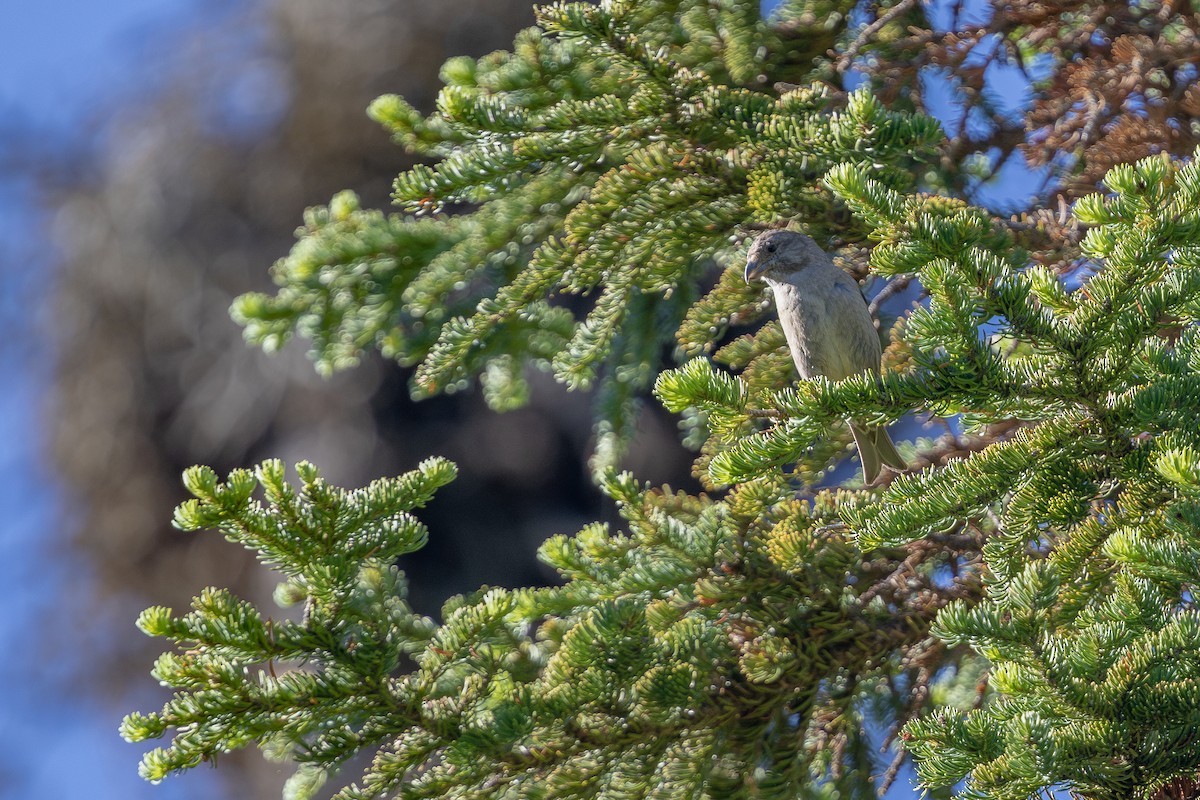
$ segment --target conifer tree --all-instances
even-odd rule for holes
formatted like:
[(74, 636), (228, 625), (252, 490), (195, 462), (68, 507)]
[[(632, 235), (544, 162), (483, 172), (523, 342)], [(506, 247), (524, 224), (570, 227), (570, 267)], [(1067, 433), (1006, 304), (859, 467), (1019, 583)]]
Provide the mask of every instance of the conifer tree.
[[(856, 3), (792, 0), (764, 19), (756, 2), (609, 2), (546, 5), (509, 52), (447, 62), (437, 111), (424, 117), (398, 97), (381, 97), (370, 110), (404, 144), (432, 160), (396, 179), (397, 214), (363, 210), (349, 193), (308, 214), (294, 250), (274, 266), (278, 294), (243, 296), (232, 310), (252, 342), (273, 350), (297, 333), (311, 339), (318, 370), (344, 369), (370, 347), (413, 367), (415, 395), (462, 390), (477, 381), (497, 412), (525, 402), (529, 369), (548, 370), (569, 387), (596, 391), (594, 473), (625, 522), (550, 538), (538, 554), (563, 577), (552, 589), (489, 589), (447, 601), (438, 622), (412, 613), (394, 559), (422, 544), (426, 531), (411, 515), (455, 470), (435, 457), (413, 472), (354, 492), (329, 487), (307, 463), (294, 490), (276, 461), (220, 479), (206, 468), (190, 469), (176, 524), (186, 530), (215, 528), (283, 573), (278, 600), (303, 605), (299, 621), (278, 621), (221, 590), (207, 590), (184, 617), (158, 607), (143, 613), (139, 626), (180, 646), (157, 662), (154, 676), (177, 692), (161, 712), (125, 718), (126, 738), (174, 737), (142, 762), (152, 781), (251, 743), (299, 763), (288, 795), (310, 797), (354, 755), (374, 757), (338, 798), (867, 797), (893, 780), (907, 752), (933, 792), (1018, 800), (1059, 788), (1085, 798), (1186, 796), (1200, 772), (1200, 623), (1192, 595), (1200, 562), (1200, 163), (1171, 153), (1198, 138), (1186, 52), (1200, 22), (1172, 4), (1020, 3), (972, 31), (938, 34), (916, 2), (885, 3), (864, 18)], [(748, 237), (782, 223), (809, 233), (865, 280), (887, 344), (882, 378), (799, 381), (764, 292), (740, 278)], [(1114, 58), (1163, 63), (1095, 94), (1141, 88), (1145, 112), (1079, 109), (1078, 149), (1060, 158), (1064, 208), (1004, 219), (968, 199), (1007, 154), (1023, 147), (1034, 161), (1042, 139), (1016, 140), (970, 53), (1043, 70), (1031, 119), (1105, 34)], [(707, 495), (649, 488), (616, 468), (648, 389), (679, 418)], [(873, 487), (829, 482), (850, 441), (844, 418), (893, 422), (916, 414), (947, 431), (900, 444), (914, 470)], [(985, 115), (982, 133), (948, 131), (923, 111), (925, 58), (950, 70), (969, 112)], [(1182, 132), (1159, 145), (1129, 133), (1165, 118)], [(1065, 208), (1103, 157), (1111, 160), (1102, 185)], [(910, 311), (889, 302), (907, 287), (921, 292)], [(842, 91), (852, 69), (864, 85)]]

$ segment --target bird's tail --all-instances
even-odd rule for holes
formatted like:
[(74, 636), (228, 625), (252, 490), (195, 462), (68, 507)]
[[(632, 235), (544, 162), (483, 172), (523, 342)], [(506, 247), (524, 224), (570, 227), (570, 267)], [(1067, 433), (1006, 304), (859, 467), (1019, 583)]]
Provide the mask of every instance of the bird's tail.
[(908, 466), (898, 452), (884, 427), (868, 427), (852, 422), (850, 427), (858, 449), (863, 466), (864, 480), (868, 485), (875, 481), (884, 466), (898, 472), (905, 472)]

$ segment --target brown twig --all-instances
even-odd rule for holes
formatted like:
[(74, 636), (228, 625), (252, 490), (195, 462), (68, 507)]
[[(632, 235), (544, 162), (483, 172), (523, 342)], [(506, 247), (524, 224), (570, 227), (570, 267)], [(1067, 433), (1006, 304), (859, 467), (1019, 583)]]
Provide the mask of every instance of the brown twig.
[(904, 290), (911, 284), (912, 278), (908, 276), (904, 276), (891, 281), (869, 302), (868, 307), (873, 318), (876, 316), (880, 307), (886, 300)]
[(873, 36), (889, 23), (916, 6), (916, 0), (902, 0), (878, 17), (875, 21), (865, 27), (839, 58), (836, 66), (841, 73), (848, 70), (861, 49), (870, 41)]

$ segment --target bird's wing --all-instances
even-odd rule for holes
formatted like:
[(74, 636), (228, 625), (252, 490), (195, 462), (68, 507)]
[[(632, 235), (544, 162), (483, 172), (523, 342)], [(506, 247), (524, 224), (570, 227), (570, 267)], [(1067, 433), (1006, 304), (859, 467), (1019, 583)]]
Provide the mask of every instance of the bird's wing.
[(868, 371), (875, 373), (879, 371), (881, 355), (880, 342), (865, 299), (856, 283), (843, 272), (835, 282), (834, 289), (830, 294), (830, 306), (831, 318), (838, 321), (838, 333), (840, 340), (836, 349), (839, 374), (828, 374), (831, 379), (840, 379)]

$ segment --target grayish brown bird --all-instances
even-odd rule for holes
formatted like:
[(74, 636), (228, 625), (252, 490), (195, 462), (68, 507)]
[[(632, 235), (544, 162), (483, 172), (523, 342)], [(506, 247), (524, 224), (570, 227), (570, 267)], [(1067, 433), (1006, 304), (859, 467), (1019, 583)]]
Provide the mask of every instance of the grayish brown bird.
[[(779, 317), (792, 357), (801, 376), (807, 380), (821, 375), (833, 381), (866, 372), (876, 376), (880, 370), (881, 347), (866, 301), (857, 283), (836, 265), (811, 237), (793, 231), (773, 230), (759, 235), (750, 249), (745, 272), (746, 281), (764, 279), (773, 290)], [(877, 478), (883, 466), (902, 472), (907, 468), (884, 427), (871, 427), (850, 420), (850, 427), (862, 461), (865, 482), (870, 483)]]

